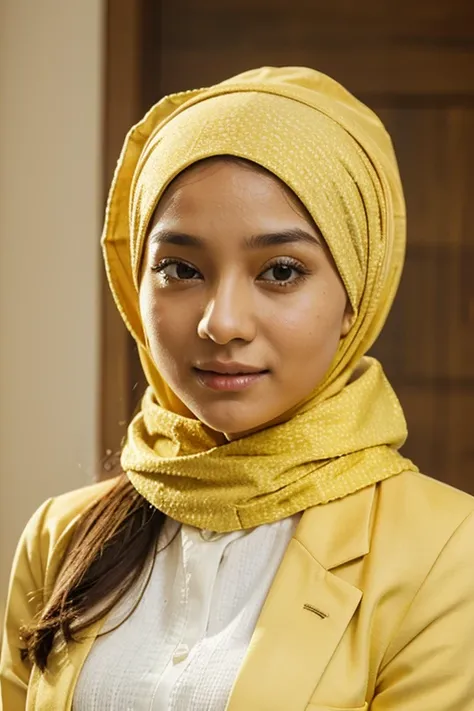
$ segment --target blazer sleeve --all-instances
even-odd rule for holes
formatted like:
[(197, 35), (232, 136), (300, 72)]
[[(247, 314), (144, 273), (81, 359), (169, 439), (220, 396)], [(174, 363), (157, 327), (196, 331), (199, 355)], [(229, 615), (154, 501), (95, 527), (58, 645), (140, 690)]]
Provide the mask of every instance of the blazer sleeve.
[(375, 695), (370, 707), (371, 711), (474, 711), (474, 514), (470, 514), (457, 529), (446, 544), (420, 587), (387, 651), (379, 673)]
[(19, 632), (22, 625), (32, 621), (43, 601), (43, 591), (48, 541), (44, 541), (44, 521), (53, 498), (43, 504), (32, 517), (26, 526), (18, 544), (14, 558), (11, 575), (5, 614), (0, 663), (0, 707), (7, 711), (25, 711), (27, 700), (28, 683), (32, 667), (29, 661), (22, 661), (20, 652), (22, 645)]

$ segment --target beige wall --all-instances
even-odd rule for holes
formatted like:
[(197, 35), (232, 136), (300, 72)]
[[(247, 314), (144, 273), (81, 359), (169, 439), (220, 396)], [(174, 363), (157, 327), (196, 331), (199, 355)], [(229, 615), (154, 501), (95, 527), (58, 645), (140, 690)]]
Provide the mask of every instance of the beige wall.
[(101, 224), (101, 128), (103, 21), (103, 0), (0, 0), (0, 550), (0, 607), (4, 600), (14, 546), (28, 517), (45, 498), (92, 481), (97, 459), (99, 271), (100, 267), (98, 241)]

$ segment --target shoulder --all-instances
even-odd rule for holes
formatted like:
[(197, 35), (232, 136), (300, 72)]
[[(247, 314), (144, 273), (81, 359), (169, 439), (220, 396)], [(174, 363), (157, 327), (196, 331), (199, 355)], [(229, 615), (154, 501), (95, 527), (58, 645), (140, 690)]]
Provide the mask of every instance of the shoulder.
[(53, 539), (57, 539), (88, 507), (101, 498), (112, 489), (117, 480), (113, 478), (68, 492), (49, 499), (43, 503), (35, 513), (27, 526), (29, 534), (47, 534)]
[[(393, 678), (398, 678), (409, 669), (423, 681), (423, 670), (427, 659), (429, 663), (424, 673), (435, 678), (436, 674), (456, 673), (470, 653), (474, 639), (474, 497), (445, 484), (417, 473), (410, 472), (394, 478), (379, 487), (380, 491), (373, 538), (374, 562), (377, 568), (377, 599), (385, 601), (381, 623), (389, 638), (381, 668), (386, 667), (386, 684)], [(465, 682), (472, 694), (472, 679), (465, 678)], [(458, 690), (465, 689), (460, 681)], [(462, 703), (455, 708), (466, 708)]]
[(379, 483), (375, 512), (376, 522), (383, 526), (384, 520), (387, 526), (396, 526), (399, 536), (403, 536), (403, 530), (408, 536), (421, 535), (425, 538), (432, 535), (433, 543), (446, 541), (474, 512), (474, 497), (447, 484), (424, 475), (418, 472), (408, 471)]
[[(406, 471), (340, 499), (306, 510), (296, 536), (318, 561), (328, 569), (338, 567), (351, 560), (365, 558), (367, 562), (383, 570), (387, 568), (387, 560), (400, 560), (399, 571), (411, 567), (414, 578), (434, 560), (450, 539), (469, 519), (474, 520), (474, 497), (443, 483), (413, 471)], [(324, 536), (319, 535), (321, 530), (325, 532)], [(474, 536), (471, 544), (474, 550)]]
[(88, 507), (100, 499), (110, 491), (117, 481), (116, 477), (99, 482), (81, 488), (61, 494), (48, 500), (46, 507), (43, 525), (59, 534), (74, 520), (78, 518)]
[(83, 487), (46, 500), (35, 512), (25, 527), (19, 546), (34, 567), (39, 569), (41, 580), (45, 585), (50, 572), (54, 574), (55, 570), (54, 562), (59, 561), (71, 538), (76, 522), (89, 506), (100, 499), (110, 491), (116, 482), (118, 478), (108, 480)]
[(53, 584), (64, 552), (71, 538), (76, 522), (87, 507), (105, 495), (114, 485), (117, 479), (112, 479), (107, 481), (92, 485), (46, 500), (32, 516), (23, 531), (16, 550), (11, 571), (8, 598), (6, 609), (6, 626), (8, 637), (14, 640), (13, 646), (17, 649), (18, 643), (17, 633), (22, 624), (29, 624), (44, 603)]
[(416, 472), (406, 472), (378, 484), (372, 513), (370, 562), (378, 570), (381, 582), (394, 589), (404, 581), (402, 588), (411, 597), (427, 582), (446, 576), (443, 586), (443, 596), (450, 585), (446, 579), (456, 580), (459, 595), (467, 594), (474, 584), (474, 497), (448, 485)]
[(474, 509), (474, 496), (467, 493), (446, 483), (424, 474), (418, 471), (406, 471), (398, 475), (391, 477), (380, 482), (379, 486), (387, 491), (414, 494), (434, 503), (446, 503), (455, 508), (457, 507)]

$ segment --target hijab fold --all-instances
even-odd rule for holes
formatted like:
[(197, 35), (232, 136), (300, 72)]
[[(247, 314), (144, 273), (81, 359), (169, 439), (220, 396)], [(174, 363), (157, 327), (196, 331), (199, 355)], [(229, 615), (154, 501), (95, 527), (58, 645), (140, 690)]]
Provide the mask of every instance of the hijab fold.
[[(397, 166), (390, 139), (377, 117), (339, 84), (317, 71), (299, 67), (267, 68), (249, 71), (212, 87), (165, 97), (129, 132), (118, 163), (108, 201), (102, 243), (109, 282), (120, 313), (136, 341), (148, 386), (139, 412), (130, 425), (122, 454), (122, 465), (136, 489), (153, 505), (180, 522), (221, 532), (268, 523), (348, 494), (415, 466), (396, 451), (406, 439), (406, 424), (400, 405), (378, 362), (365, 356), (383, 326), (397, 290), (403, 264), (405, 245), (405, 208)], [(280, 178), (300, 199), (321, 231), (343, 280), (354, 315), (353, 327), (341, 342), (325, 381), (278, 424), (228, 443), (195, 418), (160, 375), (151, 357), (141, 323), (138, 296), (139, 270), (150, 219), (164, 190), (179, 173), (201, 159), (228, 154), (259, 164)]]

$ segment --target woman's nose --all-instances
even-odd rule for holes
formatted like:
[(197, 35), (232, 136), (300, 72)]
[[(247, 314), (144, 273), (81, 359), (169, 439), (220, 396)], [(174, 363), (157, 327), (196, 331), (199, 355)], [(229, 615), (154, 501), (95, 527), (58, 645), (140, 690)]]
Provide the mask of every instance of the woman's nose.
[(209, 339), (220, 345), (226, 344), (233, 340), (243, 340), (249, 342), (255, 338), (256, 317), (255, 308), (250, 289), (240, 282), (222, 284), (210, 296), (198, 325), (198, 336), (204, 339)]

